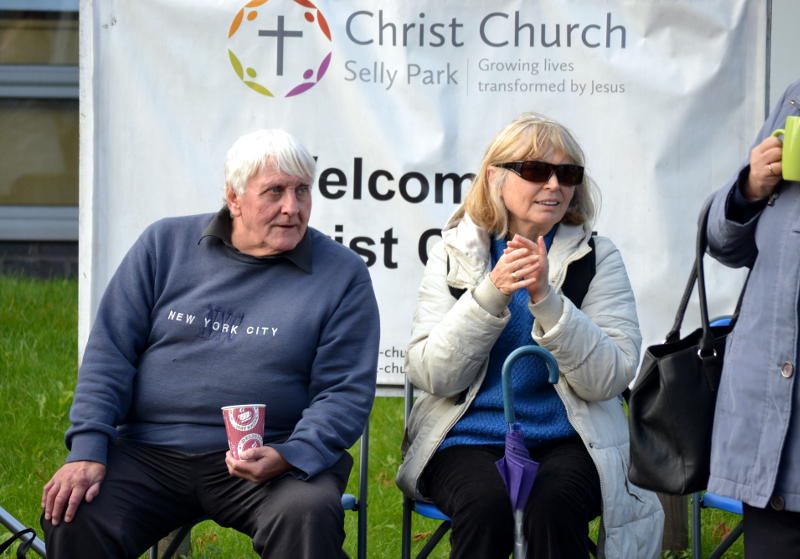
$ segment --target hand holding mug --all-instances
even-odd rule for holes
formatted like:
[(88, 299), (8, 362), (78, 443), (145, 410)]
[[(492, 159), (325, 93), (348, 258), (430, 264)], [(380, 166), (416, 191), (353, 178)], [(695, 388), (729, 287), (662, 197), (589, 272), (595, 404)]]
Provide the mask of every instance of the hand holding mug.
[(782, 146), (780, 140), (773, 136), (769, 136), (753, 148), (750, 155), (750, 169), (743, 193), (746, 199), (753, 201), (763, 199), (771, 195), (781, 178), (781, 168)]
[[(800, 181), (800, 116), (788, 116), (784, 128), (775, 130), (772, 134), (761, 142), (751, 151), (750, 162), (750, 170), (743, 194), (750, 200), (759, 200), (770, 196), (781, 179), (788, 181)], [(783, 136), (783, 141), (779, 140), (778, 136)]]

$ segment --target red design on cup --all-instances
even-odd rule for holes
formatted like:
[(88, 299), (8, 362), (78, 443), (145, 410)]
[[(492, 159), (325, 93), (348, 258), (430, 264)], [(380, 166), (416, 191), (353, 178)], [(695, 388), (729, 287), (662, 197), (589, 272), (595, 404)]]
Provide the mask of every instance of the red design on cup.
[(241, 438), (238, 443), (236, 449), (237, 455), (241, 455), (245, 450), (252, 448), (256, 448), (262, 446), (263, 442), (263, 436), (256, 433), (249, 433)]
[(237, 459), (244, 450), (262, 446), (265, 420), (265, 404), (246, 404), (242, 405), (221, 407), (227, 435), (229, 448), (232, 456)]

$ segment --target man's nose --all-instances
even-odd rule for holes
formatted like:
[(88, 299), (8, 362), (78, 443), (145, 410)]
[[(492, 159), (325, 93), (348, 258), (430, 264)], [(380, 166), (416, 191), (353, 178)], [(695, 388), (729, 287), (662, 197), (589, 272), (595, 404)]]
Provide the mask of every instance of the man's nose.
[(282, 199), (282, 204), (281, 209), (282, 213), (289, 215), (296, 215), (299, 211), (299, 203), (295, 194), (293, 190), (286, 190)]

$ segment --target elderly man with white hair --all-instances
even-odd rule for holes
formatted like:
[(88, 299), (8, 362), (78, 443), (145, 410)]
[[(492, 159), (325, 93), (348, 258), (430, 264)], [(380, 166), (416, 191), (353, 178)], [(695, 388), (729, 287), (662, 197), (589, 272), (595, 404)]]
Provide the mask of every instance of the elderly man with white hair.
[[(325, 558), (343, 557), (343, 512), (340, 501), (353, 461), (346, 451), (362, 432), (374, 398), (379, 329), (377, 305), (367, 267), (357, 255), (308, 225), (315, 160), (291, 135), (279, 130), (259, 130), (239, 138), (228, 151), (225, 167), (225, 206), (218, 213), (163, 219), (148, 227), (129, 251), (105, 290), (81, 365), (66, 438), (69, 457), (42, 490), (43, 522), (49, 556), (61, 558), (135, 558), (172, 530), (201, 516), (249, 534), (260, 557)], [(264, 446), (246, 451), (236, 459), (229, 452), (220, 406), (246, 403), (266, 403)]]

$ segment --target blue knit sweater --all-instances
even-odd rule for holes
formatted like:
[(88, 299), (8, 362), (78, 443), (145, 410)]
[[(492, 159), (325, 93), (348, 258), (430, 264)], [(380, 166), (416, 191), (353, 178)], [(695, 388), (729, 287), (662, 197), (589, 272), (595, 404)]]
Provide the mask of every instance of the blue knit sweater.
[(377, 307), (367, 267), (356, 254), (310, 227), (298, 247), (277, 257), (257, 258), (239, 252), (230, 245), (230, 218), (226, 208), (219, 213), (166, 219), (151, 225), (131, 248), (111, 280), (102, 299), (80, 369), (66, 442), (71, 451), (67, 461), (90, 460), (105, 463), (108, 441), (116, 436), (192, 454), (227, 449), (220, 406), (253, 403), (266, 403), (266, 438), (303, 477), (312, 476), (332, 465), (359, 436), (371, 407), (375, 389), (379, 325)]
[[(513, 294), (509, 307), (511, 318), (491, 350), (487, 372), (480, 389), (467, 411), (451, 430), (439, 449), (457, 445), (503, 445), (508, 427), (504, 420), (501, 372), (503, 363), (511, 352), (521, 346), (535, 344), (530, 334), (534, 318), (528, 307), (529, 298), (526, 290), (520, 289)], [(534, 446), (543, 442), (572, 436), (577, 434), (569, 422), (564, 405), (554, 388), (547, 380), (547, 371), (543, 360), (535, 355), (518, 359), (512, 367), (512, 382), (516, 419), (522, 426), (527, 446)], [(492, 267), (496, 264), (507, 245), (507, 240), (493, 240), (491, 249)], [(545, 238), (545, 245), (549, 249), (555, 235), (556, 227)]]

